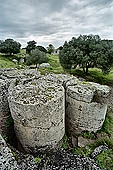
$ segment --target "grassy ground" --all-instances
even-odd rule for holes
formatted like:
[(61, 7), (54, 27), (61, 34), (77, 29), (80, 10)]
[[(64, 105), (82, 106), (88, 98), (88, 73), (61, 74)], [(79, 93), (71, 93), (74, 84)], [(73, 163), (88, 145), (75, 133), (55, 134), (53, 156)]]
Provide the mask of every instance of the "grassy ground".
[(107, 113), (107, 115), (104, 123), (102, 129), (97, 132), (96, 134), (87, 132), (84, 133), (84, 135), (82, 134), (85, 138), (91, 139), (95, 139), (95, 142), (91, 144), (86, 147), (81, 148), (77, 147), (72, 149), (73, 153), (80, 154), (86, 157), (90, 156), (90, 155), (96, 147), (100, 146), (101, 145), (105, 145), (109, 147), (109, 149), (105, 151), (103, 151), (96, 157), (95, 158), (96, 163), (102, 168), (109, 169), (109, 170), (113, 170), (113, 117), (112, 110), (111, 112)]
[(49, 61), (48, 61), (50, 65), (50, 67), (48, 68), (42, 69), (42, 68), (38, 70), (43, 74), (51, 72), (58, 74), (61, 73), (65, 73), (65, 72), (60, 64), (58, 55), (52, 55), (48, 54), (48, 57)]
[[(91, 133), (85, 132), (85, 133), (81, 135), (85, 137), (91, 139), (96, 138), (96, 142), (95, 143), (88, 146), (86, 147), (88, 148), (73, 148), (73, 152), (77, 154), (81, 154), (85, 156), (90, 156), (91, 152), (93, 151), (95, 147), (100, 145), (101, 144), (105, 144), (109, 146), (109, 150), (108, 151), (104, 151), (95, 158), (96, 162), (103, 168), (111, 169), (113, 170), (113, 112), (111, 113), (107, 113), (107, 116), (102, 129), (96, 134), (95, 135)], [(105, 75), (104, 75), (100, 69), (92, 68), (94, 69), (89, 69), (89, 72), (87, 76), (85, 75), (84, 75), (83, 71), (79, 69), (73, 70), (71, 70), (71, 74), (73, 74), (73, 75), (85, 78), (88, 81), (93, 81), (102, 84), (108, 84), (113, 85), (113, 69), (109, 74)], [(66, 73), (61, 66), (59, 62), (59, 59), (57, 55), (48, 55), (50, 67), (45, 69), (39, 69), (39, 71), (43, 74), (51, 72), (56, 73)], [(1, 55), (0, 53), (0, 68), (12, 68), (19, 67), (11, 60), (17, 57), (19, 56), (17, 55), (11, 56)], [(63, 147), (66, 149), (68, 146), (67, 138), (65, 135)], [(25, 51), (22, 50), (20, 56), (21, 54), (25, 55)]]
[[(85, 75), (81, 69), (77, 69), (71, 70), (71, 74), (73, 74), (73, 75), (85, 78), (87, 81), (91, 81), (96, 82), (102, 84), (113, 84), (113, 68), (110, 73), (106, 75), (104, 75), (100, 69), (94, 68), (93, 69), (89, 69), (89, 72), (87, 76)], [(58, 55), (49, 55), (48, 53), (48, 57), (50, 66), (49, 68), (42, 69), (42, 68), (38, 70), (43, 74), (51, 72), (58, 74), (61, 73), (66, 73), (63, 69), (61, 65), (60, 64)], [(0, 68), (8, 68), (13, 67), (11, 68), (19, 67), (13, 62), (11, 61), (15, 58), (16, 59), (21, 55), (25, 55), (25, 50), (21, 50), (20, 54), (12, 56), (1, 55), (0, 53)]]
[(107, 74), (106, 75), (102, 73), (102, 71), (101, 70), (96, 68), (91, 68), (93, 69), (89, 69), (89, 72), (87, 76), (85, 75), (81, 69), (71, 70), (71, 74), (85, 78), (87, 81), (91, 81), (96, 82), (102, 84), (113, 84), (113, 69)]
[(0, 55), (0, 68), (16, 68), (17, 66), (14, 62), (13, 63), (10, 56), (2, 55)]

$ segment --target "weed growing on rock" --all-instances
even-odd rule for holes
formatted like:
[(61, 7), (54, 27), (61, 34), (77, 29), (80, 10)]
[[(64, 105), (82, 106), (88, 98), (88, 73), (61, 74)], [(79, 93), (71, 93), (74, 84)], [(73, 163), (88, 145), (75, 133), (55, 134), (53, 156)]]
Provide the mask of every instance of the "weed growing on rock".
[(65, 134), (62, 145), (62, 148), (67, 149), (68, 149), (68, 138)]
[(34, 161), (36, 164), (41, 162), (42, 159), (40, 157), (36, 157), (35, 156)]
[(96, 159), (96, 163), (102, 168), (105, 168), (113, 170), (113, 150), (110, 149), (106, 151), (101, 151), (103, 152), (99, 154)]

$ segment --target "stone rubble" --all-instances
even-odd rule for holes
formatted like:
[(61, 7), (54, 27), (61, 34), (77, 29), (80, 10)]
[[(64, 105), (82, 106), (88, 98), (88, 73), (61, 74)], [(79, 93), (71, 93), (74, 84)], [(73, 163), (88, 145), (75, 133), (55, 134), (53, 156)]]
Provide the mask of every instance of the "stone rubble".
[(3, 139), (1, 135), (0, 136), (0, 170), (15, 170), (13, 169), (18, 170), (19, 170), (18, 167), (17, 162), (14, 157), (10, 149), (6, 144), (5, 140)]
[(0, 135), (0, 170), (87, 170), (103, 170), (97, 166), (93, 159), (89, 158), (86, 158), (82, 156), (73, 154), (69, 151), (68, 152), (62, 149), (59, 149), (53, 152), (50, 152), (44, 155), (41, 155), (40, 158), (40, 162), (36, 162), (35, 159), (39, 156), (35, 157), (29, 154), (25, 154), (21, 153), (15, 149), (13, 147), (12, 150), (7, 146), (3, 138)]
[(95, 158), (97, 156), (103, 151), (107, 151), (109, 149), (108, 146), (104, 145), (100, 145), (100, 146), (95, 148), (91, 155), (91, 158)]

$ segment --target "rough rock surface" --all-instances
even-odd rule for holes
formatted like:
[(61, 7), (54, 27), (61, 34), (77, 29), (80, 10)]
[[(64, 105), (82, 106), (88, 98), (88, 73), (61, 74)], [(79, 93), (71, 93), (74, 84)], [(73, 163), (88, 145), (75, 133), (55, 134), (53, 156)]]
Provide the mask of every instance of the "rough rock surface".
[(76, 146), (78, 145), (78, 147), (84, 147), (95, 142), (95, 140), (87, 139), (81, 136), (79, 136), (78, 139), (78, 144)]
[(40, 68), (46, 68), (50, 67), (50, 64), (48, 63), (42, 63), (41, 65), (40, 63)]
[(24, 81), (24, 79), (29, 78), (29, 79), (32, 78), (32, 79), (35, 78), (35, 79), (39, 77), (40, 77), (40, 73), (36, 70), (30, 69), (21, 70), (15, 69), (0, 69), (0, 133), (6, 136), (8, 135), (8, 126), (7, 126), (9, 118), (10, 118), (10, 112), (8, 100), (8, 89), (11, 82), (15, 79), (19, 78), (19, 80)]
[(17, 162), (14, 157), (11, 151), (8, 146), (7, 146), (5, 141), (4, 140), (0, 134), (0, 170), (19, 170), (18, 167)]
[[(10, 149), (6, 144), (2, 137), (0, 135), (0, 170), (87, 170), (101, 170), (96, 164), (93, 159), (89, 158), (85, 158), (81, 156), (72, 154), (71, 152), (66, 152), (65, 150), (61, 149), (51, 152), (46, 155), (47, 154), (41, 155), (37, 155), (37, 157), (32, 156), (32, 155), (20, 153), (20, 152), (13, 148)], [(39, 161), (39, 162), (37, 161), (38, 159)]]
[(64, 117), (64, 109), (65, 111), (64, 104), (64, 87), (55, 82), (53, 82), (43, 77), (37, 80), (27, 81), (22, 84), (18, 82), (19, 83), (12, 83), (9, 89), (9, 104), (12, 116), (14, 120), (15, 129), (17, 137), (20, 141), (25, 150), (28, 152), (33, 151), (31, 152), (36, 152), (38, 148), (43, 147), (41, 148), (45, 148), (48, 146), (53, 146), (57, 145), (59, 141), (63, 138), (65, 132)]
[(109, 95), (110, 91), (110, 88), (107, 86), (100, 85), (96, 83), (85, 82), (81, 82), (76, 79), (75, 80), (71, 80), (67, 82), (66, 87), (66, 118), (67, 126), (70, 132), (74, 135), (80, 134), (83, 131), (91, 131), (95, 132), (101, 128), (105, 119), (107, 108), (107, 100), (106, 100)]
[(34, 69), (23, 69), (17, 70), (19, 69), (0, 69), (0, 76), (1, 78), (7, 80), (5, 79), (11, 80), (19, 78), (21, 79), (28, 78), (34, 78), (32, 79), (37, 78), (40, 76), (40, 72)]
[(8, 130), (7, 124), (9, 116), (10, 116), (10, 112), (9, 107), (8, 100), (7, 96), (8, 98), (8, 89), (9, 83), (7, 81), (0, 79), (0, 134), (5, 135), (7, 136)]
[(91, 155), (91, 158), (95, 158), (97, 156), (103, 151), (105, 151), (109, 149), (108, 146), (104, 145), (100, 145), (100, 146), (95, 148)]

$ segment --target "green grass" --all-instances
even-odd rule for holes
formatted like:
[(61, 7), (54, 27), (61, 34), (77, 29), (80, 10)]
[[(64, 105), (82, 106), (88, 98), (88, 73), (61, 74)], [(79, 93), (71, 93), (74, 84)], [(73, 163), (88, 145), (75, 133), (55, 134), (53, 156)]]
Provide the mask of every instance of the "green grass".
[(101, 151), (103, 152), (99, 154), (96, 159), (96, 163), (102, 168), (104, 168), (108, 169), (113, 170), (113, 150), (110, 149), (106, 151)]
[(65, 135), (63, 139), (62, 148), (67, 149), (68, 149), (68, 137)]
[(49, 73), (52, 72), (57, 74), (64, 73), (65, 73), (61, 65), (60, 64), (58, 55), (52, 55), (48, 54), (48, 62), (50, 65), (50, 67), (42, 69), (42, 68), (38, 70), (42, 73), (41, 74)]
[(80, 69), (71, 70), (71, 74), (76, 75), (74, 76), (79, 76), (85, 78), (87, 81), (91, 81), (96, 82), (102, 84), (106, 84), (110, 85), (108, 84), (113, 84), (113, 69), (107, 74), (103, 74), (101, 70), (96, 68), (92, 68), (88, 70), (90, 71), (89, 72), (88, 75), (85, 75), (84, 72)]
[[(102, 129), (97, 132), (98, 133), (105, 133), (109, 135), (109, 136), (113, 135), (113, 116), (112, 118), (111, 113), (108, 112), (106, 116), (106, 118), (103, 125)], [(112, 112), (112, 114), (113, 114), (113, 113)]]
[(13, 62), (11, 61), (11, 57), (9, 56), (4, 55), (0, 55), (0, 68), (16, 68), (18, 66)]
[(95, 134), (88, 131), (84, 131), (86, 132), (82, 132), (81, 135), (83, 137), (89, 139), (95, 139)]
[[(96, 163), (102, 168), (110, 169), (110, 170), (112, 169), (113, 170), (113, 115), (112, 115), (113, 113), (107, 113), (105, 121), (101, 130), (98, 131), (95, 135), (96, 139), (95, 143), (89, 144), (88, 146), (80, 148), (78, 147), (72, 149), (72, 151), (73, 153), (87, 157), (89, 157), (91, 153), (92, 153), (95, 148), (101, 145), (106, 145), (110, 148), (106, 151), (101, 151), (103, 152), (99, 154), (95, 159)], [(80, 135), (84, 137), (86, 138), (91, 139), (92, 139), (94, 135), (94, 133), (84, 132), (84, 133)], [(98, 137), (98, 134), (100, 134), (100, 137)]]

